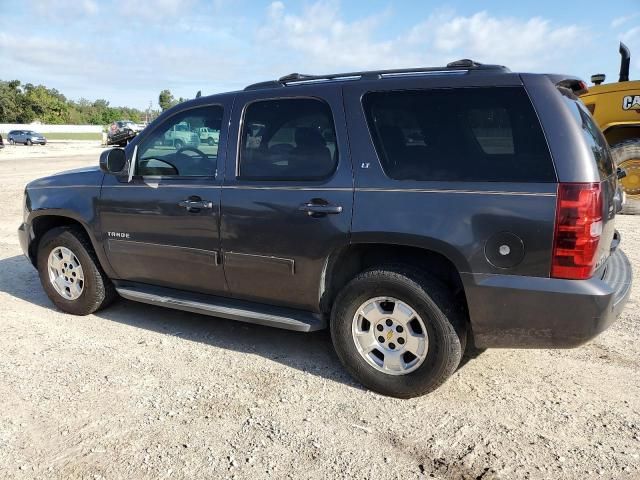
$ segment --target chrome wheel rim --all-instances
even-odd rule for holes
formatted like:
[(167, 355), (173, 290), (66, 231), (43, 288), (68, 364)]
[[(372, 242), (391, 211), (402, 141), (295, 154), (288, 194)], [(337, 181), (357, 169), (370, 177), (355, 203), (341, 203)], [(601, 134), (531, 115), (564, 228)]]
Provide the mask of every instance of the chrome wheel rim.
[(53, 249), (49, 255), (48, 260), (48, 273), (51, 284), (59, 295), (68, 300), (75, 300), (82, 295), (84, 288), (84, 277), (82, 267), (76, 255), (70, 249), (60, 246)]
[(376, 297), (366, 301), (357, 309), (352, 322), (352, 335), (357, 350), (367, 363), (380, 372), (391, 375), (402, 375), (407, 374), (419, 368), (426, 358), (428, 351), (428, 337), (425, 323), (413, 307), (393, 297)]

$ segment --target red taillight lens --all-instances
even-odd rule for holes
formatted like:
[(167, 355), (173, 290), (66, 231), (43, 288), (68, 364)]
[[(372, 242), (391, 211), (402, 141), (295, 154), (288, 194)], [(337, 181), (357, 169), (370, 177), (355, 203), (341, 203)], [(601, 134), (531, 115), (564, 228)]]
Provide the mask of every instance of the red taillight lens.
[(551, 276), (555, 278), (576, 279), (586, 279), (592, 276), (596, 263), (596, 255), (602, 230), (602, 199), (600, 183), (560, 183), (558, 187), (555, 232)]

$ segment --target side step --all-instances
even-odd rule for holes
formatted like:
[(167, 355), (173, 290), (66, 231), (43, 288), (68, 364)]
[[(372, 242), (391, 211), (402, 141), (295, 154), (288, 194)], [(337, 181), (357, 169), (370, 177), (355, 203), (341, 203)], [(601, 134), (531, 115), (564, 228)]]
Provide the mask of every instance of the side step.
[(176, 290), (172, 289), (141, 284), (119, 282), (115, 285), (117, 292), (123, 297), (130, 300), (184, 311), (274, 327), (290, 330), (305, 332), (309, 332), (323, 329), (327, 327), (327, 321), (319, 314), (296, 309), (261, 304), (239, 300)]

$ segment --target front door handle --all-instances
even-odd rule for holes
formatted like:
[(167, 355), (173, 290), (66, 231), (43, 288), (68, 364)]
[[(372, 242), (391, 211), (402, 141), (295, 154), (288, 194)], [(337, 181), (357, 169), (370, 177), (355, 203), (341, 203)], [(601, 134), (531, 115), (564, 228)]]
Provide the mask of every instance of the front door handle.
[(300, 205), (299, 210), (306, 212), (310, 216), (318, 217), (319, 216), (324, 216), (328, 214), (338, 214), (343, 211), (343, 207), (338, 205), (333, 205), (326, 203), (322, 203), (308, 202)]
[(193, 212), (197, 212), (201, 209), (209, 209), (213, 208), (213, 202), (206, 200), (186, 199), (178, 203), (179, 206), (187, 209), (187, 211)]

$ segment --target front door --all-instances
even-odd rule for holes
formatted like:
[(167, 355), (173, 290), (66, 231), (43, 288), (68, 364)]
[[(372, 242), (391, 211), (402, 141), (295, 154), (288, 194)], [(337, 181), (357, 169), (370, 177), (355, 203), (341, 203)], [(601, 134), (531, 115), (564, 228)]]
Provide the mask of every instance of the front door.
[(340, 87), (332, 86), (323, 89), (323, 98), (298, 97), (285, 89), (275, 98), (267, 98), (259, 91), (245, 93), (237, 98), (232, 119), (231, 138), (222, 195), (222, 216), (221, 231), (225, 273), (231, 294), (239, 298), (314, 310), (318, 309), (323, 271), (329, 254), (348, 244), (352, 210), (353, 187), (352, 172), (346, 141), (346, 131)]
[[(119, 279), (203, 293), (219, 294), (227, 290), (220, 258), (219, 217), (221, 176), (218, 167), (223, 164), (226, 134), (221, 135), (220, 155), (217, 145), (201, 144), (198, 133), (199, 128), (208, 127), (220, 132), (222, 125), (228, 125), (228, 110), (229, 104), (210, 105), (187, 109), (173, 115), (148, 132), (144, 132), (138, 142), (132, 180), (106, 175), (98, 208), (106, 254), (113, 269)], [(174, 137), (178, 130), (180, 143)]]

